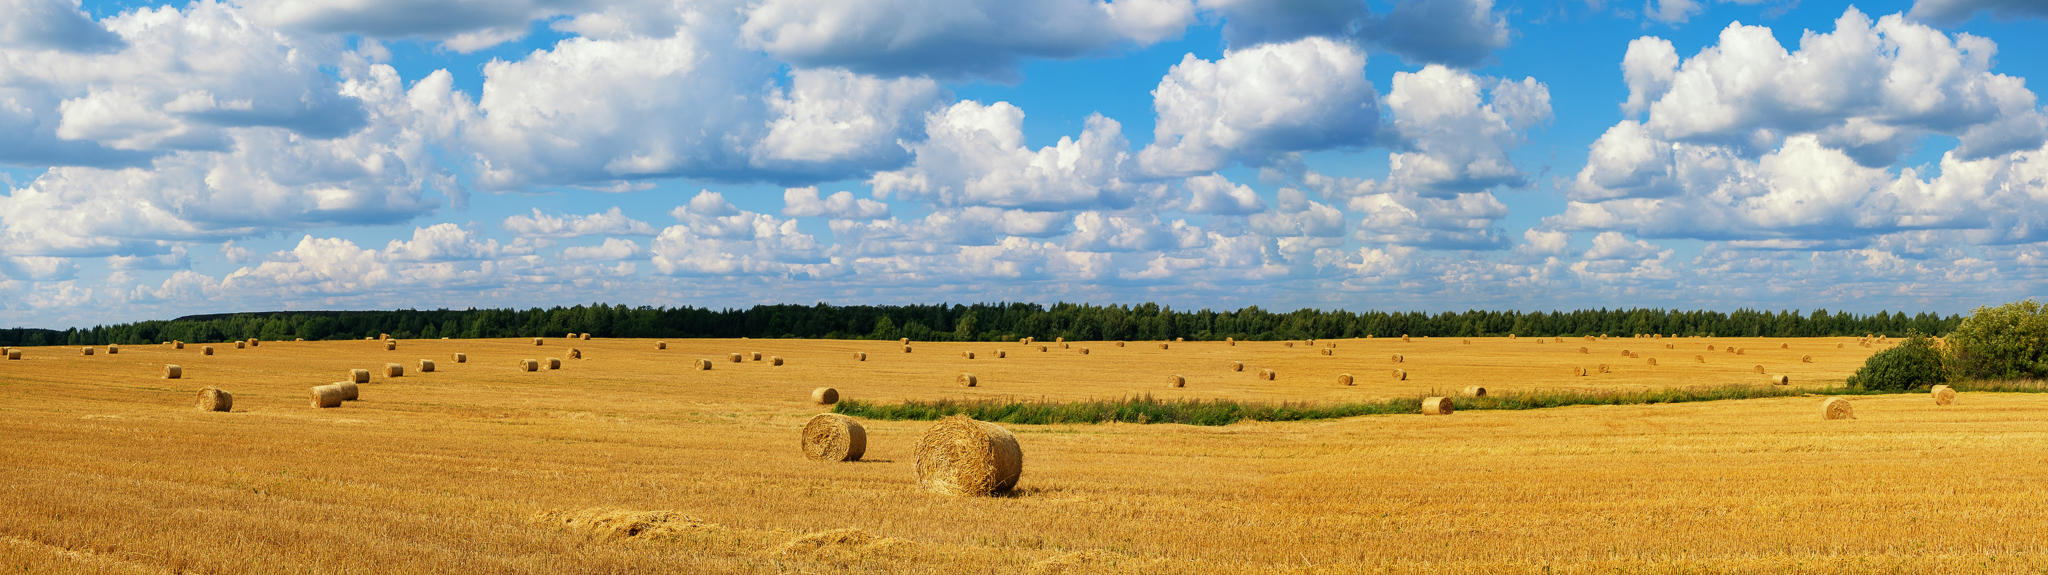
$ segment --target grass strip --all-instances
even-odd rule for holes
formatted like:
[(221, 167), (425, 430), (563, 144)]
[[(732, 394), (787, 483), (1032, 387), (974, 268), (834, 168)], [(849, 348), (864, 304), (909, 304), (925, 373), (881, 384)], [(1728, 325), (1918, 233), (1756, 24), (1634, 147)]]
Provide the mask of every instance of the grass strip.
[[(1147, 424), (1164, 423), (1217, 426), (1244, 421), (1305, 421), (1369, 415), (1420, 413), (1421, 397), (1401, 397), (1372, 402), (1342, 403), (1283, 402), (1279, 403), (1192, 399), (1164, 400), (1145, 394), (1114, 399), (1053, 401), (1006, 398), (913, 400), (896, 403), (875, 403), (852, 399), (842, 400), (832, 408), (834, 413), (878, 420), (934, 420), (960, 413), (981, 421), (1018, 424), (1131, 423)], [(1495, 392), (1486, 397), (1458, 397), (1455, 401), (1457, 410), (1528, 410), (1580, 405), (1631, 405), (1770, 398), (1809, 395), (1873, 395), (1927, 392), (1923, 389), (1907, 391), (1881, 391), (1842, 387), (1825, 388), (1730, 385), (1636, 390), (1575, 390), (1567, 389)], [(1952, 384), (1958, 392), (2048, 392), (2048, 381), (1969, 381)], [(1456, 395), (1432, 390), (1431, 396)]]

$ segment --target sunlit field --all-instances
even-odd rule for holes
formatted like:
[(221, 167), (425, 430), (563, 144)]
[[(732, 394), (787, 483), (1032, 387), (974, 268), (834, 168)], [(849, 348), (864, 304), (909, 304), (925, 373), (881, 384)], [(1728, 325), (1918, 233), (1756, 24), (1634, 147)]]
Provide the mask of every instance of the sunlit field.
[[(85, 357), (76, 346), (23, 348), (22, 360), (0, 361), (0, 572), (45, 573), (1355, 573), (1915, 573), (2044, 572), (2048, 534), (2048, 394), (1964, 393), (1956, 405), (1938, 406), (1924, 394), (1853, 396), (1856, 420), (1823, 421), (1818, 397), (1386, 416), (1209, 427), (1129, 424), (1009, 425), (1025, 451), (1017, 490), (1002, 497), (952, 498), (918, 490), (911, 447), (928, 421), (867, 421), (867, 456), (854, 463), (814, 463), (797, 448), (815, 386), (865, 401), (952, 398), (1104, 399), (1138, 395), (1265, 402), (1344, 402), (1451, 392), (1475, 384), (1497, 391), (1756, 385), (1783, 374), (1797, 387), (1835, 387), (1884, 344), (1864, 347), (1857, 338), (1359, 339), (1277, 342), (949, 343), (795, 340), (623, 340), (559, 338), (401, 341), (393, 352), (372, 341), (124, 346)], [(344, 379), (351, 368), (373, 371), (358, 400), (330, 410), (308, 407), (308, 388)], [(212, 385), (234, 393), (233, 412), (197, 412), (195, 391)], [(519, 371), (519, 359), (563, 358), (562, 370)], [(404, 364), (404, 377), (384, 377), (385, 363)], [(182, 379), (162, 379), (165, 364), (181, 365)], [(960, 373), (976, 374), (976, 388), (954, 384)]]

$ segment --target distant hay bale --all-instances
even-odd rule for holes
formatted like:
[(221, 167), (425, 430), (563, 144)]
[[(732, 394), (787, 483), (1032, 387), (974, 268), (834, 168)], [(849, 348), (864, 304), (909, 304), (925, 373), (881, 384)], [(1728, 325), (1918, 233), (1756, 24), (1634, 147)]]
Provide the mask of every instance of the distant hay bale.
[(915, 445), (915, 467), (921, 488), (938, 493), (955, 496), (982, 496), (1005, 492), (1015, 487), (1021, 475), (1023, 458), (1020, 447), (1014, 435), (998, 425), (974, 420), (963, 415), (956, 415), (942, 419), (922, 433)]
[(385, 367), (385, 377), (390, 378), (402, 377), (404, 374), (404, 367), (402, 364), (392, 363), (387, 363)]
[(1583, 354), (1588, 354), (1590, 353), (1589, 349), (1585, 347), (1581, 347), (1580, 349), (1579, 347), (1579, 352)]
[(1035, 337), (1027, 337), (1023, 339), (1022, 343), (1027, 344), (1031, 344), (1035, 343)]
[(1343, 373), (1338, 376), (1337, 380), (1340, 385), (1350, 386), (1355, 385), (1353, 376), (1347, 373)]
[(386, 340), (384, 346), (387, 351), (394, 350), (396, 349), (396, 340)]
[(1126, 342), (1122, 341), (1116, 341), (1118, 342), (1114, 342), (1114, 346), (1119, 347), (1124, 347), (1126, 346)]
[(1844, 344), (1840, 343), (1838, 343), (1837, 346), (1838, 349), (1840, 349), (1844, 348)]
[(1938, 406), (1953, 405), (1957, 397), (1957, 394), (1950, 385), (1934, 385), (1931, 391), (1931, 395)]
[(762, 361), (763, 357), (761, 352), (750, 352), (750, 359), (753, 361)]
[(1648, 359), (1646, 364), (1652, 366), (1657, 365), (1657, 361), (1654, 357)]
[(1801, 363), (1812, 363), (1813, 360), (1811, 355), (1801, 355)]
[(1184, 338), (1177, 337), (1174, 341), (1177, 342), (1184, 342)]
[[(867, 441), (864, 427), (853, 418), (838, 414), (824, 413), (812, 417), (802, 431), (801, 448), (808, 459), (831, 462), (857, 461), (864, 455)], [(832, 391), (828, 388), (819, 388), (819, 392)], [(836, 403), (836, 391), (833, 398)]]
[(119, 346), (110, 344), (107, 349), (107, 354), (118, 354), (120, 350)]
[(214, 355), (214, 350), (212, 346), (202, 346), (201, 350), (203, 356), (209, 356)]
[(978, 379), (974, 374), (968, 373), (961, 373), (956, 379), (956, 383), (965, 387), (977, 387), (978, 383)]
[(1056, 337), (1055, 342), (1056, 343), (1065, 343), (1065, 341), (1063, 337)]
[(1078, 353), (1082, 355), (1086, 355), (1090, 354), (1089, 348), (1079, 348)]
[(1422, 414), (1427, 415), (1450, 415), (1455, 412), (1453, 402), (1450, 398), (1444, 397), (1425, 397), (1422, 402)]
[(971, 360), (976, 358), (974, 352), (970, 351), (963, 351), (962, 354), (963, 358)]
[(1508, 339), (1512, 340), (1517, 338), (1516, 334), (1511, 333), (1507, 335)]
[(324, 385), (311, 387), (310, 403), (313, 408), (331, 408), (341, 406), (344, 399), (344, 391), (337, 385)]
[(172, 343), (173, 348), (176, 349), (181, 350), (185, 348), (184, 342), (174, 340)]
[(83, 347), (82, 350), (82, 355), (89, 356), (94, 355), (94, 348), (90, 347)]
[(1025, 338), (1019, 338), (1018, 341), (1019, 344), (1029, 344), (1031, 339), (1027, 337)]
[(1597, 369), (1598, 373), (1611, 373), (1609, 364), (1598, 364)]
[(1402, 354), (1393, 354), (1391, 357), (1391, 361), (1397, 363), (1403, 363), (1405, 360), (1405, 356)]
[(1853, 408), (1849, 401), (1840, 397), (1831, 397), (1823, 402), (1823, 416), (1825, 420), (1854, 419)]
[(910, 339), (906, 337), (904, 338), (900, 338), (899, 343), (906, 346), (910, 344)]
[(1573, 369), (1573, 374), (1576, 376), (1581, 376), (1581, 377), (1591, 374), (1588, 370), (1582, 366), (1575, 366)]
[(562, 359), (550, 357), (546, 359), (546, 368), (549, 370), (557, 370), (561, 369)]
[(1463, 397), (1487, 397), (1487, 391), (1484, 387), (1478, 386), (1467, 386), (1462, 392)]
[(738, 353), (729, 353), (728, 358), (729, 362), (734, 363), (740, 363), (744, 360), (742, 354)]
[(1320, 350), (1321, 355), (1329, 356), (1333, 355), (1334, 351), (1333, 349), (1325, 348)]
[(1262, 369), (1258, 375), (1258, 379), (1270, 381), (1276, 380), (1277, 376), (1276, 372), (1271, 369)]
[(1165, 350), (1169, 349), (1169, 344), (1167, 343), (1160, 343), (1159, 346), (1160, 349)]
[(1706, 348), (1707, 351), (1716, 351), (1716, 346), (1710, 344)]
[(1789, 377), (1785, 375), (1773, 375), (1768, 378), (1772, 385), (1789, 385)]
[(304, 338), (295, 338), (294, 341), (297, 342), (303, 342), (304, 340)]
[(531, 372), (537, 371), (539, 367), (539, 361), (532, 359), (522, 359), (520, 362), (520, 369), (524, 371)]
[(250, 338), (246, 341), (249, 347), (258, 347), (260, 344), (260, 339), (256, 338)]
[(1234, 345), (1235, 342), (1234, 337), (1226, 337), (1225, 339), (1225, 343), (1232, 344)]
[(1696, 355), (1695, 358), (1696, 362), (1705, 363), (1704, 355)]
[(784, 364), (784, 360), (779, 356), (771, 356), (770, 361), (770, 366), (781, 366)]
[(1071, 347), (1070, 344), (1066, 343), (1058, 343), (1059, 347), (1066, 349)]
[(1407, 380), (1408, 376), (1407, 372), (1403, 369), (1394, 369), (1392, 372), (1392, 376), (1395, 380), (1402, 381)]
[(1736, 355), (1746, 355), (1746, 348), (1736, 348)]
[(543, 338), (533, 338), (533, 342), (535, 346), (543, 346)]
[(867, 357), (865, 352), (854, 352), (854, 358), (858, 361), (866, 361)]
[(1006, 351), (998, 349), (995, 353), (995, 357), (1000, 358), (1006, 358)]
[(580, 349), (572, 348), (569, 350), (568, 357), (570, 359), (582, 359), (582, 355)]
[(582, 333), (580, 339), (586, 341), (590, 340), (592, 336), (588, 333)]
[(1757, 365), (1753, 367), (1755, 372), (1760, 374), (1765, 373), (1765, 366)]
[(667, 347), (667, 343), (664, 341), (658, 341), (654, 343), (657, 350), (665, 350)]
[[(182, 368), (178, 365), (170, 364), (164, 366), (162, 378), (167, 379), (182, 379)], [(19, 355), (19, 350), (14, 350), (10, 352), (10, 359), (18, 359)]]
[(1290, 348), (1294, 347), (1294, 342), (1290, 341), (1286, 342), (1284, 342), (1284, 346)]
[(418, 371), (422, 373), (433, 372), (435, 371), (435, 364), (433, 360), (427, 359), (420, 359), (418, 365)]
[[(698, 370), (711, 370), (713, 363), (711, 360), (705, 359), (696, 359), (694, 364)], [(528, 371), (533, 371), (533, 369), (528, 369)], [(532, 360), (526, 360), (530, 362)]]
[(577, 336), (577, 334), (573, 332), (565, 333), (564, 339), (575, 339)]
[(1041, 352), (1047, 352), (1049, 348), (1045, 345), (1039, 345), (1037, 349)]
[(1186, 383), (1185, 378), (1180, 375), (1171, 375), (1168, 380), (1169, 387), (1180, 388), (1185, 387)]
[(246, 349), (246, 342), (242, 341), (236, 341), (234, 346), (238, 349)]
[(902, 345), (902, 353), (912, 353), (912, 346), (906, 345)]
[(387, 333), (382, 333), (378, 336), (380, 340), (386, 340), (390, 339), (390, 335)]
[(1789, 349), (1789, 343), (1781, 343), (1781, 349)]
[(1539, 344), (1543, 344), (1548, 343), (1544, 340), (1539, 338), (1534, 341)]
[(466, 363), (466, 353), (456, 353), (452, 355), (455, 363)]
[(215, 387), (207, 387), (199, 390), (198, 395), (197, 409), (206, 412), (228, 412), (232, 410), (233, 400), (232, 394)]
[(18, 349), (10, 349), (6, 351), (6, 356), (8, 360), (20, 360), (22, 351)]
[(1406, 342), (1410, 342), (1411, 340), (1408, 334), (1403, 334), (1401, 339), (1404, 343)]
[(1671, 344), (1667, 343), (1666, 345), (1665, 343), (1665, 349), (1675, 349), (1675, 344)]
[(365, 369), (351, 369), (349, 380), (354, 383), (365, 384), (369, 382), (371, 374), (369, 370)]
[(1625, 349), (1620, 351), (1622, 356), (1626, 357), (1630, 356), (1632, 352), (1628, 350)]
[(839, 400), (840, 396), (836, 389), (828, 387), (820, 387), (814, 389), (811, 395), (812, 402), (821, 405), (829, 405), (836, 404)]
[(1244, 368), (1243, 362), (1239, 361), (1232, 361), (1231, 364), (1231, 370), (1241, 372)]

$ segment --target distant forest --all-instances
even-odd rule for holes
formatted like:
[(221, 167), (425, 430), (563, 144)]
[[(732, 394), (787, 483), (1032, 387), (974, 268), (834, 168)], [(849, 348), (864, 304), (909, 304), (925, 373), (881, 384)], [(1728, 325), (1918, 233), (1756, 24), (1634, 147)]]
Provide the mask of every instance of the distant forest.
[(1440, 337), (1626, 335), (1645, 332), (1679, 335), (1804, 337), (1918, 333), (1944, 335), (1958, 326), (1963, 316), (1926, 313), (1881, 312), (1868, 315), (1816, 310), (1809, 313), (1742, 310), (1731, 312), (1650, 309), (1557, 311), (1367, 312), (1304, 310), (1275, 312), (1253, 307), (1232, 311), (1181, 311), (1154, 304), (1116, 305), (998, 303), (969, 305), (835, 306), (762, 305), (744, 309), (662, 308), (599, 304), (524, 310), (509, 309), (267, 312), (206, 315), (68, 330), (0, 329), (0, 346), (144, 344), (166, 341), (209, 342), (259, 338), (265, 340), (355, 340), (387, 333), (399, 339), (557, 337), (573, 332), (613, 338), (803, 338), (944, 341), (1003, 341), (1026, 337), (1080, 340), (1220, 340), (1228, 337), (1243, 340), (1419, 336)]

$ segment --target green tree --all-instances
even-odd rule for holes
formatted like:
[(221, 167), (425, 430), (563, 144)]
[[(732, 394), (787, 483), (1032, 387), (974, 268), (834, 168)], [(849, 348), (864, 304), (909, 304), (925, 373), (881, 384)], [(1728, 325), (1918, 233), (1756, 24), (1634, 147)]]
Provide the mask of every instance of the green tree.
[(1914, 332), (1900, 345), (1877, 353), (1867, 360), (1864, 366), (1848, 379), (1848, 384), (1872, 390), (1902, 391), (1929, 386), (1942, 382), (1945, 378), (1943, 353), (1935, 345), (1933, 340)]
[(2029, 299), (1993, 307), (1979, 307), (1956, 327), (1948, 341), (1956, 374), (1963, 378), (2006, 379), (2040, 378), (2048, 377), (2048, 309), (2038, 302)]

